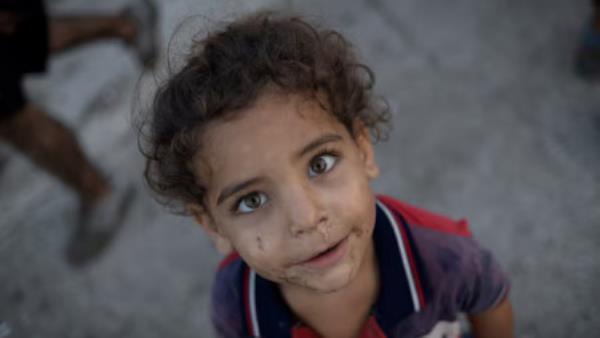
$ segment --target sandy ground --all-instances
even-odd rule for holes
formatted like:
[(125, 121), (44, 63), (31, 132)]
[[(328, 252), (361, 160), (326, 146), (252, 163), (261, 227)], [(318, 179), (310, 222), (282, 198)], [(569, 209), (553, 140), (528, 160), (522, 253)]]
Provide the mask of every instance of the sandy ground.
[[(591, 337), (599, 334), (600, 222), (600, 85), (587, 84), (572, 75), (572, 58), (582, 24), (587, 20), (590, 10), (588, 1), (535, 0), (451, 1), (432, 0), (306, 1), (160, 1), (161, 40), (164, 47), (183, 17), (197, 13), (179, 31), (170, 51), (175, 62), (192, 31), (201, 31), (224, 18), (267, 6), (314, 15), (327, 25), (340, 29), (355, 43), (366, 63), (372, 66), (377, 76), (377, 91), (388, 98), (395, 112), (393, 132), (388, 142), (377, 145), (377, 156), (382, 168), (381, 178), (373, 184), (376, 190), (454, 217), (469, 217), (475, 237), (494, 252), (512, 280), (512, 299), (516, 314), (516, 329), (519, 337)], [(102, 41), (53, 58), (47, 74), (27, 79), (30, 98), (73, 129), (91, 158), (108, 174), (135, 181), (139, 189), (125, 228), (107, 254), (84, 270), (71, 269), (63, 260), (62, 251), (78, 210), (76, 196), (7, 146), (0, 145), (0, 319), (0, 337), (20, 338), (113, 337), (212, 337), (207, 311), (208, 296), (218, 255), (191, 219), (167, 214), (149, 196), (141, 178), (142, 162), (130, 124), (130, 111), (141, 68), (129, 50), (115, 41)], [(123, 8), (124, 0), (97, 3), (82, 0), (52, 1), (52, 13), (83, 11), (108, 12)], [(144, 76), (142, 83), (152, 83), (152, 75)], [(143, 99), (151, 86), (141, 91)]]

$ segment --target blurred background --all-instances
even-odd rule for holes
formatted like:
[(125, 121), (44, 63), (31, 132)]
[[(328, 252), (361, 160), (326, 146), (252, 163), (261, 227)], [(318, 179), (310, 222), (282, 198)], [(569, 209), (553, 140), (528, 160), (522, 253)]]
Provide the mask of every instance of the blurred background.
[[(573, 74), (573, 59), (583, 28), (592, 14), (591, 0), (499, 0), (479, 1), (405, 0), (287, 1), (265, 0), (159, 0), (161, 58), (156, 70), (140, 77), (142, 68), (125, 46), (112, 40), (89, 44), (52, 58), (46, 74), (27, 77), (26, 85), (29, 98), (73, 130), (90, 158), (104, 171), (134, 181), (138, 192), (121, 232), (107, 253), (91, 265), (76, 270), (65, 263), (62, 252), (79, 210), (75, 194), (4, 143), (0, 143), (0, 323), (0, 337), (20, 338), (109, 337), (213, 337), (207, 310), (213, 273), (220, 258), (198, 226), (189, 218), (169, 214), (153, 201), (142, 179), (143, 163), (131, 125), (131, 110), (139, 82), (142, 103), (152, 91), (154, 77), (163, 77), (167, 44), (181, 21), (192, 14), (200, 15), (186, 21), (174, 39), (170, 53), (176, 60), (190, 35), (228, 18), (261, 8), (290, 10), (311, 16), (327, 26), (341, 30), (355, 45), (366, 64), (372, 67), (377, 77), (376, 91), (388, 99), (394, 111), (393, 130), (388, 141), (375, 147), (382, 174), (374, 184), (375, 190), (456, 218), (468, 217), (474, 236), (494, 253), (512, 280), (511, 298), (515, 309), (517, 337), (592, 337), (600, 334), (600, 127), (600, 83), (586, 82)], [(50, 14), (85, 12), (106, 13), (121, 10), (127, 1), (54, 0), (46, 2)]]

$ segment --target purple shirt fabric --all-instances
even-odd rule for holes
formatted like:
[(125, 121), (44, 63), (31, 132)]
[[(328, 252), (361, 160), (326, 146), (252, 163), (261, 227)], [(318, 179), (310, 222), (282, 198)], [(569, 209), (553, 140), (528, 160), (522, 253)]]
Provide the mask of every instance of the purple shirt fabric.
[(458, 313), (473, 314), (478, 313), (494, 307), (508, 294), (509, 283), (498, 264), (488, 250), (482, 248), (471, 238), (445, 233), (414, 225), (409, 226), (417, 250), (425, 266), (425, 280), (428, 284), (427, 306), (398, 323), (390, 337), (421, 337), (430, 332), (433, 327), (440, 321), (456, 322)]

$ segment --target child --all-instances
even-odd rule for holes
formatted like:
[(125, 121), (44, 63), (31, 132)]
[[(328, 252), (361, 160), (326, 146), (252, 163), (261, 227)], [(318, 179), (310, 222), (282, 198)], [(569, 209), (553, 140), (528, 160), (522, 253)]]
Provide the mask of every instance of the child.
[(151, 187), (172, 207), (179, 203), (198, 221), (222, 251), (233, 250), (218, 269), (213, 292), (212, 317), (218, 337), (459, 337), (458, 313), (467, 312), (476, 337), (512, 337), (512, 319), (507, 280), (489, 253), (472, 241), (465, 221), (456, 222), (385, 196), (375, 196), (368, 183), (379, 174), (370, 139), (379, 140), (388, 118), (388, 108), (372, 98), (373, 76), (367, 67), (357, 62), (348, 42), (336, 32), (317, 30), (301, 19), (261, 13), (231, 23), (225, 30), (211, 34), (193, 48), (185, 66), (160, 87), (156, 95), (149, 120), (146, 178)]

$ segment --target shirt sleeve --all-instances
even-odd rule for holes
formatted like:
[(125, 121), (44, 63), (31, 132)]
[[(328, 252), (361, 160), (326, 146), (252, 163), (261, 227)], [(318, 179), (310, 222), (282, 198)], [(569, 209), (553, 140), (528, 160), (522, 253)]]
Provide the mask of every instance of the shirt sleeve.
[(471, 238), (464, 238), (462, 245), (462, 250), (465, 255), (461, 269), (457, 302), (461, 311), (470, 314), (478, 313), (496, 307), (508, 294), (510, 283), (501, 268), (492, 255), (491, 252), (483, 248)]

